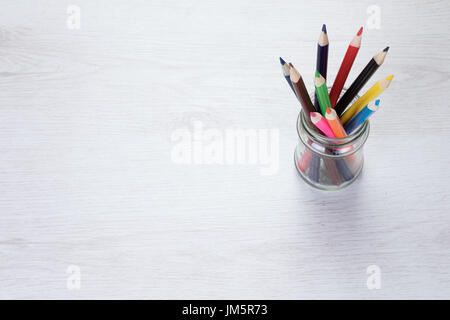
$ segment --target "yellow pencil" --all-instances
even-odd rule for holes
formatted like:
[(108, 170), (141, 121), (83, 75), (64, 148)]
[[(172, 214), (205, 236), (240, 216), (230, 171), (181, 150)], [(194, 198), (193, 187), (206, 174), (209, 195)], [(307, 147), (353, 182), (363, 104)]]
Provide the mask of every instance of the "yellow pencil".
[(377, 97), (386, 89), (387, 89), (394, 76), (390, 75), (388, 77), (381, 79), (374, 85), (360, 98), (351, 106), (344, 112), (340, 118), (341, 122), (343, 125), (349, 120), (356, 114), (362, 110), (369, 102)]

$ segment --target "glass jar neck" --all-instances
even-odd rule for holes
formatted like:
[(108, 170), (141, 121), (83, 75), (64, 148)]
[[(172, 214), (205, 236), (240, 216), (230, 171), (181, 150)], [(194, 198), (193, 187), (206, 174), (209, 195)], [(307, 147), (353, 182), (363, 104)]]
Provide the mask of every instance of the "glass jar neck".
[(310, 123), (306, 118), (302, 109), (297, 120), (297, 131), (300, 138), (305, 145), (313, 151), (331, 157), (343, 157), (357, 152), (364, 144), (367, 139), (370, 129), (369, 120), (365, 121), (362, 125), (345, 138), (329, 138), (323, 135), (312, 128)]

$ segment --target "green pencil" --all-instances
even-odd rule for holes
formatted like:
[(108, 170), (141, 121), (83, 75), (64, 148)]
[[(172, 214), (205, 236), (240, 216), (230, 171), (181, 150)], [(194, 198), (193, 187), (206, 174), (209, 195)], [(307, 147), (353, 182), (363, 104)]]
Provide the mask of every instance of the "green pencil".
[(325, 117), (327, 108), (331, 108), (331, 104), (327, 88), (326, 82), (323, 76), (317, 71), (316, 71), (314, 80), (315, 88), (320, 107), (323, 117), (324, 115)]

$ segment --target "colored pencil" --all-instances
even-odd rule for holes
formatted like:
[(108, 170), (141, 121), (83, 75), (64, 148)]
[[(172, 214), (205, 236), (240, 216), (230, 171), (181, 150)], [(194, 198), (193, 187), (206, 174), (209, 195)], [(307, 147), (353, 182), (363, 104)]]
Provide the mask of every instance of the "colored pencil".
[(345, 125), (354, 115), (358, 113), (372, 100), (379, 96), (384, 90), (388, 88), (394, 76), (390, 75), (388, 77), (381, 79), (374, 84), (376, 85), (373, 86), (359, 99), (343, 113), (340, 119), (342, 124)]
[[(328, 158), (325, 157), (321, 159), (323, 159), (326, 169), (331, 180), (334, 185), (340, 185), (342, 182), (342, 175), (340, 172), (341, 169), (337, 166), (337, 162), (334, 161)], [(346, 175), (348, 170), (349, 169), (342, 168)]]
[(389, 47), (387, 47), (375, 55), (361, 72), (344, 94), (338, 101), (335, 107), (335, 109), (338, 115), (342, 115), (345, 110), (350, 103), (363, 87), (372, 76), (383, 63), (387, 54)]
[(367, 120), (372, 114), (378, 110), (380, 101), (378, 98), (375, 102), (371, 102), (367, 105), (358, 113), (350, 120), (349, 120), (345, 126), (346, 131), (348, 135), (352, 132)]
[(305, 150), (305, 154), (304, 152), (298, 161), (298, 167), (300, 171), (305, 172), (309, 167), (310, 162), (312, 154), (309, 150)]
[[(317, 46), (316, 70), (326, 79), (327, 75), (328, 55), (329, 42), (328, 39), (326, 26), (327, 25), (323, 24), (321, 34), (320, 34)], [(318, 99), (315, 93), (315, 97), (314, 106), (316, 112), (320, 112), (320, 107)]]
[(330, 91), (330, 101), (333, 108), (336, 104), (349, 73), (358, 52), (361, 44), (361, 42), (363, 27), (361, 27), (357, 34), (351, 41), (346, 52), (335, 80), (332, 87)]
[[(337, 138), (344, 138), (348, 135), (341, 123), (337, 114), (335, 110), (331, 108), (328, 108), (325, 117), (328, 122), (329, 125), (336, 137)], [(349, 155), (346, 159), (347, 159), (352, 163), (353, 163), (355, 159), (353, 155)], [(350, 145), (349, 150), (353, 149)]]
[(312, 112), (316, 111), (313, 104), (312, 103), (310, 96), (308, 93), (303, 80), (300, 74), (296, 68), (290, 63), (290, 70), (289, 68), (290, 76), (290, 82), (292, 83), (295, 94), (296, 93), (297, 97), (301, 104), (304, 111), (305, 115), (307, 115), (311, 112)]
[(318, 128), (319, 128), (322, 133), (326, 136), (330, 138), (336, 138), (336, 137), (328, 123), (319, 112), (311, 112), (310, 115), (311, 120), (314, 125)]
[[(302, 106), (305, 116), (316, 110), (315, 109), (308, 93), (303, 80), (298, 70), (294, 67), (292, 63), (289, 63), (289, 69), (290, 77), (289, 81), (292, 83), (294, 91), (296, 95)], [(319, 178), (320, 158), (315, 154), (311, 154), (311, 150), (306, 150), (299, 161), (299, 169), (303, 172), (309, 167), (308, 175), (311, 180), (317, 183)], [(310, 127), (318, 132), (319, 132), (317, 128), (312, 124), (310, 118), (306, 116), (307, 121), (310, 123)]]
[(317, 95), (319, 102), (322, 115), (325, 115), (327, 107), (331, 107), (331, 106), (327, 88), (326, 82), (324, 77), (317, 71), (316, 70), (314, 82), (315, 86), (315, 91)]
[(344, 160), (345, 159), (336, 159), (336, 166), (340, 173), (342, 177), (345, 181), (349, 181), (353, 179), (354, 177), (354, 175), (346, 164)]
[(312, 154), (311, 159), (309, 166), (308, 177), (314, 182), (319, 182), (320, 174), (320, 157), (315, 154)]
[(295, 95), (295, 92), (292, 84), (290, 80), (289, 71), (290, 67), (289, 64), (286, 63), (285, 60), (280, 57), (279, 58), (283, 74), (287, 82), (291, 88)]
[(326, 112), (325, 117), (331, 129), (336, 137), (337, 138), (343, 138), (347, 136), (347, 134), (338, 117), (335, 110), (331, 108), (327, 108)]
[[(341, 177), (346, 181), (353, 179), (353, 175), (343, 159), (336, 159), (336, 161), (324, 157), (323, 160), (329, 174), (330, 178), (335, 185), (339, 185), (341, 182)], [(336, 138), (336, 137), (328, 123), (322, 116), (319, 112), (314, 112), (310, 114), (311, 120), (327, 137), (332, 138)], [(332, 154), (330, 150), (326, 150), (327, 153)]]

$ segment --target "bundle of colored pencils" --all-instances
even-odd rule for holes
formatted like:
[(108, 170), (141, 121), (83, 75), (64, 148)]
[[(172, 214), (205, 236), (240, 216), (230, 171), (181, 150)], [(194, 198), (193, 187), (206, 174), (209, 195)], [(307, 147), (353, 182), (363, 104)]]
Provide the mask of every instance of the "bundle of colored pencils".
[(280, 56), (280, 61), (284, 77), (300, 103), (306, 116), (312, 128), (318, 132), (330, 138), (343, 138), (350, 134), (370, 117), (378, 108), (380, 101), (377, 97), (388, 87), (393, 78), (393, 74), (379, 80), (364, 94), (352, 104), (351, 103), (376, 71), (383, 63), (389, 49), (389, 46), (376, 53), (341, 97), (341, 94), (352, 66), (360, 47), (363, 28), (361, 27), (350, 43), (330, 91), (328, 92), (326, 80), (327, 76), (328, 56), (329, 43), (326, 26), (323, 24), (317, 47), (317, 59), (314, 83), (315, 91), (314, 105), (311, 100), (300, 72), (290, 63), (286, 63)]

